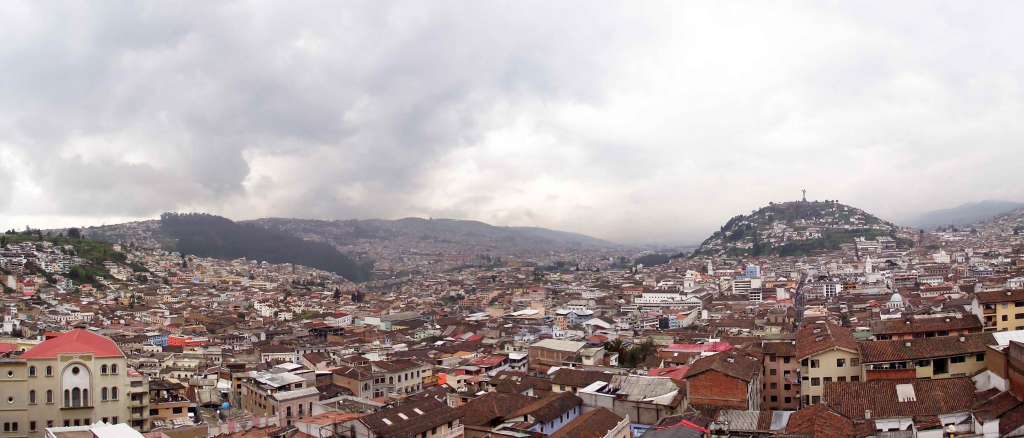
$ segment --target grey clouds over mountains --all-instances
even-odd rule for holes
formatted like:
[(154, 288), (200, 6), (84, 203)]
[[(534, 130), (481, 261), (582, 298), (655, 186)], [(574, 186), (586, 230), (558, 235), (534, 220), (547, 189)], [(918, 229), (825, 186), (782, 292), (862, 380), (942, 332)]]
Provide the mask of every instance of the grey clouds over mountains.
[(45, 3), (27, 1), (6, 3), (0, 30), (0, 194), (0, 227), (85, 225), (154, 216), (166, 210), (201, 210), (241, 219), (268, 216), (347, 218), (426, 216), (475, 219), (500, 225), (534, 225), (574, 231), (619, 241), (697, 241), (731, 216), (768, 202), (795, 199), (804, 186), (813, 199), (837, 199), (897, 222), (921, 211), (979, 199), (1024, 199), (1024, 188), (1012, 182), (1019, 169), (1024, 110), (1024, 55), (1016, 48), (1024, 33), (1012, 20), (1024, 6), (1013, 2), (977, 5), (924, 2), (863, 2), (832, 8), (787, 3), (691, 4), (644, 2), (135, 2)]

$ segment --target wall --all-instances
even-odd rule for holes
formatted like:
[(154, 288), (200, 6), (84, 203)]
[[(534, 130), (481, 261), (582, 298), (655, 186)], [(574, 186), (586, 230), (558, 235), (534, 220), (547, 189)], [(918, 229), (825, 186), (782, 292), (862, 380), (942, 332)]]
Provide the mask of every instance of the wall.
[(746, 382), (713, 370), (701, 373), (696, 376), (688, 377), (686, 381), (688, 396), (691, 404), (696, 405), (711, 406), (734, 409), (745, 410), (749, 409), (749, 403), (747, 399), (748, 389)]

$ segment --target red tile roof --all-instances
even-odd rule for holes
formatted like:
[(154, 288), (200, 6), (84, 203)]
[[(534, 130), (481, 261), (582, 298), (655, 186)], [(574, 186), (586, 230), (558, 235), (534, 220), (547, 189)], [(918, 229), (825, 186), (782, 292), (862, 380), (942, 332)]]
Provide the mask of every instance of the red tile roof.
[(89, 353), (97, 357), (125, 357), (123, 353), (114, 341), (106, 337), (98, 335), (83, 329), (76, 329), (43, 342), (21, 355), (22, 359), (56, 359), (60, 354)]
[(858, 346), (849, 329), (830, 323), (825, 323), (819, 324), (815, 323), (806, 325), (798, 331), (796, 342), (796, 358), (802, 359), (818, 353), (836, 348), (844, 349), (850, 351), (857, 352)]

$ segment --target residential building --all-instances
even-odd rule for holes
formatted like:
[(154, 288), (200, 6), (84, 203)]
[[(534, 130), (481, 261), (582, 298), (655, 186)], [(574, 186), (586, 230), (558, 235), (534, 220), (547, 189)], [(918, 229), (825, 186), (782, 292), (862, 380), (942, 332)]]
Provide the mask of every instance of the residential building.
[(819, 403), (823, 394), (823, 387), (830, 382), (859, 381), (862, 376), (858, 346), (849, 329), (830, 323), (811, 323), (798, 331), (796, 342), (796, 355), (800, 363), (801, 389), (801, 406), (809, 406)]

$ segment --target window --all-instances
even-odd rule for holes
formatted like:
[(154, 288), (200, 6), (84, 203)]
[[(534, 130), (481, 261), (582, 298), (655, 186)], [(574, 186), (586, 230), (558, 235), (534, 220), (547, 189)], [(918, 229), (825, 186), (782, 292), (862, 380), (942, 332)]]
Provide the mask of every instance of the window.
[(777, 383), (773, 383), (775, 382), (771, 383), (770, 384), (770, 389), (774, 390), (777, 389)]
[(109, 423), (109, 418), (107, 417), (102, 417), (102, 422), (107, 423)]
[(853, 357), (855, 358), (851, 358), (850, 363), (851, 366), (859, 366), (860, 364), (860, 359), (857, 357)]
[(985, 360), (985, 353), (978, 353), (976, 356), (976, 361), (981, 362)]
[(117, 364), (111, 364), (110, 367), (110, 374), (118, 374), (118, 369)]
[(819, 368), (820, 363), (818, 359), (811, 359), (810, 362), (810, 368)]
[(172, 408), (172, 413), (175, 414), (180, 414), (183, 412), (183, 408), (181, 407), (176, 407)]
[(30, 431), (36, 431), (36, 421), (30, 421), (29, 428)]
[(789, 356), (783, 358), (783, 363), (788, 364), (790, 363), (791, 359), (792, 358), (788, 357)]
[(152, 416), (157, 416), (159, 413), (160, 412), (156, 409), (150, 409), (149, 411), (149, 415)]
[(49, 404), (53, 404), (53, 391), (51, 390), (47, 390), (46, 395), (46, 403)]
[(792, 397), (785, 397), (784, 399), (784, 403), (788, 404), (792, 402)]
[(110, 388), (111, 400), (118, 400), (118, 391), (117, 387), (112, 387)]
[(812, 396), (811, 399), (811, 403), (814, 404), (819, 404), (820, 402), (821, 397), (819, 396)]
[(29, 376), (31, 377), (35, 377), (36, 375), (36, 368), (35, 366), (31, 366), (28, 368)]
[(30, 390), (29, 393), (29, 404), (35, 404), (36, 402), (36, 391), (34, 390)]
[(107, 401), (108, 399), (108, 388), (106, 387), (102, 387), (101, 390), (101, 401)]
[(808, 359), (803, 359), (801, 362), (801, 366), (806, 367), (808, 366)]
[(784, 384), (783, 389), (787, 391), (791, 390), (792, 385), (790, 384)]
[(917, 361), (917, 367), (927, 367), (931, 365), (931, 364), (930, 360), (924, 359), (926, 360), (921, 360)]
[(53, 367), (51, 366), (47, 366), (45, 370), (46, 370), (46, 376), (48, 377), (52, 377), (53, 375)]
[(118, 418), (117, 416), (113, 416), (111, 420), (112, 425), (113, 424), (117, 424), (119, 423)]
[(47, 427), (53, 427), (54, 423), (53, 424), (53, 420), (47, 420)]
[(829, 383), (833, 381), (832, 377), (828, 376), (829, 377), (824, 377), (824, 379), (823, 379), (825, 383)]
[(108, 374), (108, 367), (105, 363), (104, 365), (101, 365), (101, 374)]
[(816, 377), (812, 377), (810, 380), (810, 381), (811, 386), (820, 386), (820, 378)]
[(836, 361), (836, 366), (840, 368), (841, 368), (845, 367), (846, 359), (844, 358), (837, 358)]
[(950, 357), (950, 362), (953, 363), (963, 363), (967, 360), (965, 356), (955, 356), (951, 358)]
[(769, 370), (771, 376), (776, 376), (777, 374), (777, 370), (773, 368)]
[(4, 422), (3, 424), (3, 428), (4, 432), (10, 432), (11, 430), (11, 423), (7, 422)]
[(846, 377), (844, 376), (838, 376), (837, 379), (838, 382), (844, 382), (846, 381)]
[(1001, 317), (1001, 321), (1008, 321), (1008, 315), (1002, 315)]
[(860, 377), (858, 376), (851, 376), (850, 379), (851, 382), (856, 382), (860, 381)]

